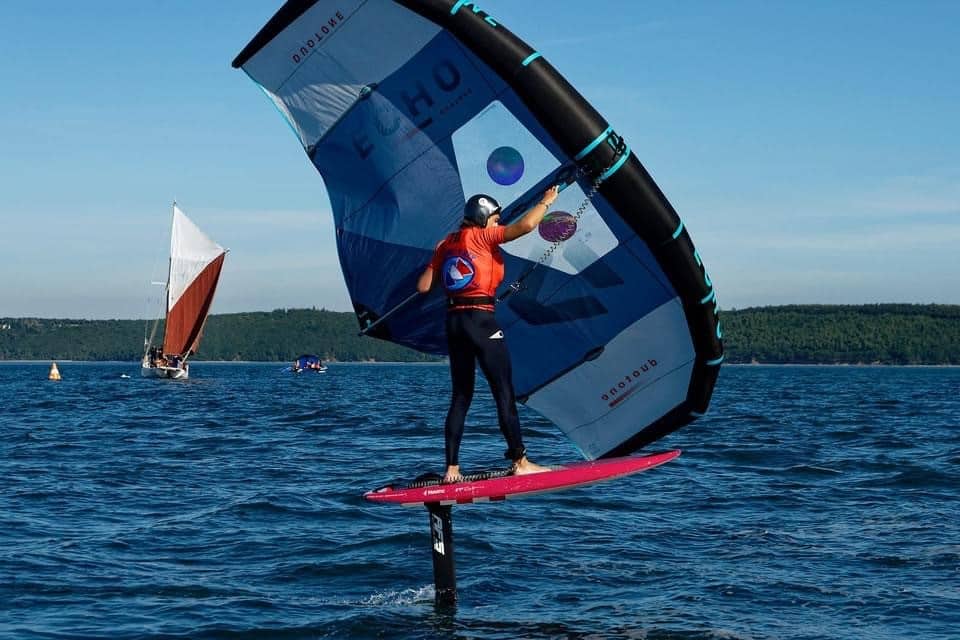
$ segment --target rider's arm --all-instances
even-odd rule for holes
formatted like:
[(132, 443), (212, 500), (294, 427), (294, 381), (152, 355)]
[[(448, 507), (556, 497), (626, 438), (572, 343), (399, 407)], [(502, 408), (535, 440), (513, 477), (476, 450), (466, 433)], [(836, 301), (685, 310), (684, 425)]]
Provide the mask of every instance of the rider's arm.
[(508, 242), (527, 234), (537, 227), (545, 215), (549, 207), (556, 199), (559, 191), (557, 186), (554, 186), (545, 191), (540, 201), (532, 207), (520, 218), (505, 227), (504, 238), (504, 242)]

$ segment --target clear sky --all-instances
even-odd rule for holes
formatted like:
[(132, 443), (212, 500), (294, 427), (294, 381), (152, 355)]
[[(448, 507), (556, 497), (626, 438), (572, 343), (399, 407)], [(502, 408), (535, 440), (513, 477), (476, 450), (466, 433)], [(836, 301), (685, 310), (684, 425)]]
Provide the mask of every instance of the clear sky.
[[(721, 308), (793, 303), (960, 302), (960, 2), (754, 1), (659, 3), (630, 0), (484, 0), (478, 4), (548, 58), (627, 140), (685, 221), (717, 287)], [(8, 1), (0, 4), (0, 317), (143, 318), (154, 314), (158, 292), (149, 283), (164, 276), (172, 199), (213, 238), (230, 249), (213, 313), (294, 307), (351, 309), (335, 255), (332, 224), (324, 185), (275, 108), (231, 60), (278, 8), (281, 0)]]

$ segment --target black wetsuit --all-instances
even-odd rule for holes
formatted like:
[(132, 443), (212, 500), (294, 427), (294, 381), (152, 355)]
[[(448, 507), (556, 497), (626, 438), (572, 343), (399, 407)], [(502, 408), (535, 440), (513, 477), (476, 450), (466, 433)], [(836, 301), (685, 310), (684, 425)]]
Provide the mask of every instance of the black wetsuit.
[(464, 427), (465, 418), (473, 396), (475, 381), (475, 367), (478, 362), (487, 380), (496, 403), (500, 429), (509, 447), (504, 456), (515, 462), (524, 456), (524, 451), (512, 380), (511, 360), (503, 334), (496, 320), (494, 312), (481, 309), (470, 308), (464, 309), (451, 308), (447, 313), (446, 326), (453, 394), (445, 425), (446, 465), (458, 465), (458, 454)]

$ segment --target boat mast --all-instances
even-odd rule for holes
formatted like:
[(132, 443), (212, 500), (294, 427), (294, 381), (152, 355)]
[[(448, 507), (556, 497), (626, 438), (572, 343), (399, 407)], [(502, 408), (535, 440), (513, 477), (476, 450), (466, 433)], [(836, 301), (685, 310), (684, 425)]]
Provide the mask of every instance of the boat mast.
[[(158, 285), (164, 287), (164, 310), (163, 314), (155, 318), (149, 333), (149, 338), (146, 334), (146, 327), (149, 323), (145, 324), (144, 357), (148, 354), (150, 348), (154, 340), (161, 318), (165, 319), (169, 311), (169, 296), (168, 296), (170, 277), (172, 266), (172, 258), (168, 253), (168, 275), (165, 282), (152, 281), (150, 285)], [(176, 207), (176, 201), (174, 201), (172, 206)], [(171, 222), (171, 236), (172, 234), (172, 226), (173, 222)]]
[[(165, 310), (164, 315), (165, 327), (164, 344), (166, 341), (166, 334), (169, 329), (170, 297), (170, 283), (172, 275), (173, 245), (172, 247), (173, 240), (174, 226), (176, 223), (176, 200), (172, 202), (171, 215), (171, 239), (170, 237), (171, 246), (168, 255), (168, 274), (165, 285)], [(163, 351), (163, 345), (161, 345), (161, 351)]]

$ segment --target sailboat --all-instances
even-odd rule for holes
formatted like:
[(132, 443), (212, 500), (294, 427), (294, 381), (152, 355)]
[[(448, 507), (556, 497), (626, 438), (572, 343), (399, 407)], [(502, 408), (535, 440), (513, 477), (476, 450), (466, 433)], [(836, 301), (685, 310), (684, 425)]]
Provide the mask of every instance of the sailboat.
[(141, 370), (141, 376), (177, 379), (187, 379), (189, 374), (188, 358), (198, 350), (205, 322), (210, 310), (227, 250), (209, 238), (186, 216), (174, 201), (168, 276), (165, 286), (166, 298), (164, 333), (162, 343), (153, 345), (159, 318), (154, 323), (149, 338), (145, 339)]

